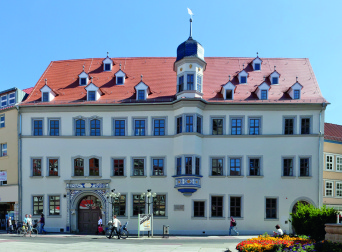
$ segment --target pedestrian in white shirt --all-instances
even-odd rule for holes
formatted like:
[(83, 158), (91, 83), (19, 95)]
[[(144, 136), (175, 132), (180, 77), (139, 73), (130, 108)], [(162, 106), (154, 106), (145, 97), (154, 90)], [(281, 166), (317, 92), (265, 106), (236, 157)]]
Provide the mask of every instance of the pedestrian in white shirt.
[(121, 222), (116, 218), (116, 215), (114, 215), (113, 220), (113, 226), (116, 233), (118, 237), (119, 240), (120, 238), (120, 233), (119, 228), (120, 230), (119, 226), (121, 226)]
[(275, 231), (277, 232), (273, 231), (274, 235), (281, 236), (283, 235), (283, 232), (279, 225), (274, 226), (276, 227), (277, 231)]
[(103, 222), (102, 224), (102, 220), (101, 216), (99, 216), (98, 225), (98, 226), (102, 226)]

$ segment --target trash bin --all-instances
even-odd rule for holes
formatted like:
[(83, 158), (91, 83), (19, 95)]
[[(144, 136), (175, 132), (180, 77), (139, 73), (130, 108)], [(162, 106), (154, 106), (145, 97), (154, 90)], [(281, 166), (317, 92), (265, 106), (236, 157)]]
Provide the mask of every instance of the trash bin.
[(168, 239), (169, 235), (169, 225), (163, 225), (163, 238), (166, 238), (167, 237)]

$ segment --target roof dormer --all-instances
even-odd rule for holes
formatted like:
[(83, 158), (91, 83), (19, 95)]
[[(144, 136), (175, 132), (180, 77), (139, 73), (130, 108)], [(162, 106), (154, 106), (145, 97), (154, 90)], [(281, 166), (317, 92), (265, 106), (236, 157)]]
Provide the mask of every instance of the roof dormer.
[(121, 69), (121, 63), (120, 65), (120, 69), (119, 71), (115, 73), (115, 79), (116, 77), (115, 81), (116, 85), (123, 85), (125, 82), (126, 75)]
[(276, 66), (274, 66), (274, 71), (270, 74), (269, 79), (270, 79), (270, 83), (273, 85), (279, 84), (279, 81), (280, 75), (276, 70)]
[(136, 100), (146, 100), (148, 96), (148, 95), (150, 92), (149, 86), (144, 83), (142, 79), (143, 77), (143, 75), (141, 75), (141, 82), (134, 87), (136, 91)]
[(268, 100), (269, 96), (269, 94), (270, 86), (265, 82), (265, 78), (264, 77), (264, 82), (260, 84), (257, 88), (255, 92), (259, 99), (260, 100)]
[(82, 86), (86, 86), (88, 84), (89, 80), (89, 75), (85, 72), (84, 68), (86, 67), (83, 65), (83, 70), (81, 74), (79, 74), (79, 85)]
[(229, 79), (228, 83), (227, 83), (223, 86), (222, 87), (221, 92), (223, 96), (224, 100), (234, 100), (234, 93), (236, 88), (237, 87), (233, 85), (230, 80), (231, 76), (229, 74)]
[(101, 95), (103, 95), (103, 93), (100, 89), (100, 88), (96, 86), (93, 82), (93, 77), (91, 78), (91, 82), (87, 87), (86, 85), (85, 89), (87, 92), (87, 101), (96, 101), (100, 99)]
[(262, 60), (258, 57), (258, 53), (257, 52), (257, 56), (252, 62), (253, 70), (255, 71), (259, 71), (261, 70), (261, 66)]
[[(247, 84), (248, 73), (243, 69), (238, 75), (239, 84)], [(244, 69), (244, 64), (243, 67)]]
[(109, 53), (107, 51), (107, 56), (103, 61), (103, 71), (110, 71), (112, 70), (113, 62), (109, 57)]
[(287, 92), (292, 99), (297, 99), (297, 100), (301, 99), (301, 91), (303, 87), (298, 81), (298, 77), (296, 77), (296, 83), (291, 86)]
[(40, 89), (42, 97), (41, 95), (41, 101), (44, 102), (49, 102), (53, 100), (55, 98), (56, 94), (55, 91), (54, 93), (50, 87), (48, 87), (47, 83), (47, 79), (45, 79), (45, 85)]

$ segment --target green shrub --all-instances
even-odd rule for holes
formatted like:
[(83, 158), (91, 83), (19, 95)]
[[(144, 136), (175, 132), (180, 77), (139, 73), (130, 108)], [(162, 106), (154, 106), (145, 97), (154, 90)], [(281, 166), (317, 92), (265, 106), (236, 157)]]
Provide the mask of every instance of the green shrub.
[(325, 223), (336, 223), (336, 219), (337, 211), (332, 208), (327, 208), (325, 205), (321, 208), (317, 208), (311, 205), (306, 205), (299, 203), (297, 209), (296, 213), (291, 214), (291, 219), (292, 225), (295, 231), (299, 235), (306, 235), (317, 241), (324, 240), (325, 236)]

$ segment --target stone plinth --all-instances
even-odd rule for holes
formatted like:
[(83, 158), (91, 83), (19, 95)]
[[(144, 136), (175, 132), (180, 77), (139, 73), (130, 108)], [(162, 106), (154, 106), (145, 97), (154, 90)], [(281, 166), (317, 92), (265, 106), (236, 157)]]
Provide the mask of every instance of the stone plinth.
[(326, 230), (325, 240), (328, 240), (334, 242), (342, 242), (342, 225), (340, 224), (325, 224), (325, 232)]

